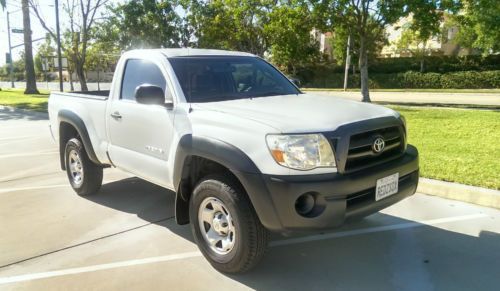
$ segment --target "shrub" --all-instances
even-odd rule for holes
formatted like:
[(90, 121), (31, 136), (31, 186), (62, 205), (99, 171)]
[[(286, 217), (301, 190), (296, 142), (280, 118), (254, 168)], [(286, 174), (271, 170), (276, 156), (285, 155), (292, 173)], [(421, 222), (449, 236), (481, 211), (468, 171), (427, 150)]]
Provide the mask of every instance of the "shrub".
[[(426, 73), (430, 72), (443, 73), (461, 71), (477, 71), (500, 70), (500, 55), (490, 55), (486, 57), (475, 55), (470, 56), (429, 56), (425, 58), (424, 67)], [(369, 68), (371, 73), (400, 73), (410, 71), (420, 72), (420, 58), (408, 57), (406, 58), (379, 58), (372, 61)]]
[[(379, 89), (473, 89), (500, 88), (500, 70), (495, 71), (467, 71), (446, 73), (442, 74), (438, 73), (421, 73), (409, 71), (409, 72), (390, 74), (369, 74), (370, 80), (370, 88)], [(342, 88), (344, 75), (340, 73), (333, 73), (325, 75), (318, 75), (310, 81), (302, 80), (305, 87), (332, 88)], [(348, 88), (359, 88), (360, 85), (359, 74), (349, 76)]]
[[(500, 71), (500, 55), (491, 55), (486, 57), (478, 56), (430, 56), (425, 58), (425, 72), (423, 76), (420, 72), (420, 62), (418, 58), (411, 57), (407, 58), (382, 58), (371, 60), (369, 67), (371, 86), (375, 88), (402, 88), (403, 84), (409, 88), (499, 88), (498, 81), (498, 71)], [(301, 66), (297, 69), (295, 76), (301, 80), (303, 84), (316, 87), (342, 87), (344, 67), (333, 63), (321, 63)], [(359, 87), (359, 77), (350, 75), (350, 87)]]

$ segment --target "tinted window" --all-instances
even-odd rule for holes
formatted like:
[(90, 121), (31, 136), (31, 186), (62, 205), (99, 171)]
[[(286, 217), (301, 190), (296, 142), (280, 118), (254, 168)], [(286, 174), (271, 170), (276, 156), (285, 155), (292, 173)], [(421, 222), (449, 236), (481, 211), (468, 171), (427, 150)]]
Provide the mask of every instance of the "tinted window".
[(299, 94), (300, 92), (288, 79), (268, 63), (261, 59), (253, 57), (213, 56), (191, 56), (189, 57), (174, 57), (169, 59), (179, 81), (188, 102), (208, 102), (247, 98), (294, 94)]
[(155, 85), (161, 87), (165, 92), (166, 88), (166, 82), (159, 68), (153, 63), (149, 61), (143, 60), (131, 59), (127, 61), (124, 74), (122, 83), (121, 98), (128, 100), (135, 100), (135, 89), (139, 86), (145, 84)]

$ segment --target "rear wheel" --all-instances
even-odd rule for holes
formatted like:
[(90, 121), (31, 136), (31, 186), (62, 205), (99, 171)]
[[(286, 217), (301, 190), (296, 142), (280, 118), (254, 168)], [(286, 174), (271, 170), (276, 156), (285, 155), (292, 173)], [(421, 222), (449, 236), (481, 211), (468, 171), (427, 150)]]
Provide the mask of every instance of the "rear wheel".
[(72, 138), (67, 143), (65, 149), (65, 154), (66, 170), (69, 181), (72, 187), (76, 193), (83, 196), (92, 194), (98, 191), (102, 185), (103, 173), (103, 168), (95, 164), (89, 159), (85, 150), (81, 142), (76, 138)]
[(256, 265), (262, 258), (267, 247), (268, 237), (268, 232), (261, 224), (248, 197), (240, 185), (230, 177), (222, 175), (213, 175), (205, 178), (196, 186), (190, 201), (190, 218), (192, 231), (199, 248), (205, 257), (215, 269), (227, 273), (241, 273), (247, 271)]

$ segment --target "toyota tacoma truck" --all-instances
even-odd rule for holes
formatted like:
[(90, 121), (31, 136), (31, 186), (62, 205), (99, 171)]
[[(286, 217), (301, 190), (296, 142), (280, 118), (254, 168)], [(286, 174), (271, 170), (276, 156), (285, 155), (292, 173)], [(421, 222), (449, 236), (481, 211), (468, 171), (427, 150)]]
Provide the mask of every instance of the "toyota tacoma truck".
[(201, 252), (217, 270), (229, 273), (244, 272), (256, 265), (266, 250), (270, 232), (286, 234), (321, 231), (337, 227), (349, 221), (369, 215), (393, 204), (415, 193), (419, 176), (418, 153), (416, 148), (407, 144), (406, 120), (397, 112), (385, 107), (328, 96), (318, 96), (302, 92), (296, 84), (262, 58), (248, 53), (197, 49), (132, 50), (124, 53), (117, 65), (110, 91), (70, 93), (51, 93), (49, 101), (51, 131), (59, 146), (61, 168), (66, 171), (72, 188), (81, 196), (97, 193), (102, 183), (104, 167), (116, 167), (175, 192), (175, 217), (178, 224), (190, 224), (194, 238)]

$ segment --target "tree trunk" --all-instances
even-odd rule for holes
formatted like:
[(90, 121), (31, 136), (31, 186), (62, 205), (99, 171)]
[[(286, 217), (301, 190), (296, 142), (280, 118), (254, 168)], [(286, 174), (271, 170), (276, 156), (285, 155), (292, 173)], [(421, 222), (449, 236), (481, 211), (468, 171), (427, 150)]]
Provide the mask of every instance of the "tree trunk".
[(70, 91), (75, 91), (74, 88), (73, 80), (72, 75), (73, 71), (71, 70), (69, 66), (68, 67), (68, 77), (70, 84)]
[(359, 60), (360, 79), (361, 83), (361, 87), (362, 101), (365, 102), (371, 102), (369, 94), (369, 86), (368, 65), (368, 61), (367, 57), (366, 44), (365, 45), (366, 39), (364, 35), (360, 36)]
[(39, 94), (36, 84), (36, 77), (35, 73), (33, 57), (32, 48), (32, 39), (30, 21), (29, 7), (28, 0), (22, 0), (23, 25), (24, 33), (25, 62), (25, 67), (26, 85), (25, 94)]
[(88, 87), (87, 84), (84, 70), (84, 66), (81, 62), (77, 61), (75, 64), (75, 71), (78, 77), (80, 83), (81, 91), (88, 91)]
[(424, 41), (421, 54), (420, 67), (420, 73), (424, 73), (425, 69), (425, 59), (426, 47), (427, 43), (428, 42)]

